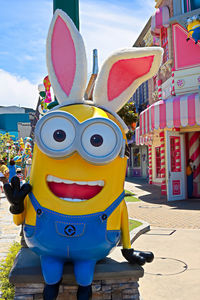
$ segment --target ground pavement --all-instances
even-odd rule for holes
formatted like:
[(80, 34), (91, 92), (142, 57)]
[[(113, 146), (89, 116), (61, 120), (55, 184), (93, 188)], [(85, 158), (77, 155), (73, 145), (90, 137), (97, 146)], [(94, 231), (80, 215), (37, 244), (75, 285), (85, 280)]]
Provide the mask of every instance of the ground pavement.
[(145, 274), (143, 278), (139, 281), (142, 300), (200, 300), (200, 206), (200, 200), (179, 201), (167, 203), (165, 197), (161, 195), (159, 187), (150, 185), (143, 180), (138, 180), (134, 179), (130, 182), (126, 181), (125, 188), (130, 190), (136, 194), (142, 201), (128, 204), (129, 216), (149, 222), (151, 226), (151, 230), (145, 234), (142, 235), (134, 242), (133, 247), (140, 250), (149, 250), (154, 252), (155, 258), (153, 263), (144, 265)]
[(4, 258), (5, 258), (10, 246), (13, 242), (14, 241), (20, 241), (19, 232), (20, 234), (20, 227), (14, 225), (12, 219), (13, 219), (11, 214), (9, 211), (9, 204), (4, 194), (1, 194), (0, 197), (0, 261)]

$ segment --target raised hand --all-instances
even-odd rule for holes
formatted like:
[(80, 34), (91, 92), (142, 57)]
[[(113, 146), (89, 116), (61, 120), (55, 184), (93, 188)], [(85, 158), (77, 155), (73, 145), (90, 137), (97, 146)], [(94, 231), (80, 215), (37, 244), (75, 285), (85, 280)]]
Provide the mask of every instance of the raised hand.
[(26, 196), (31, 190), (32, 188), (30, 184), (26, 183), (21, 186), (23, 187), (20, 187), (20, 181), (18, 177), (16, 176), (14, 176), (11, 180), (11, 184), (7, 183), (4, 184), (4, 188), (5, 194), (7, 198), (11, 205), (10, 208), (10, 212), (13, 214), (19, 214), (23, 212), (24, 210), (24, 200)]
[(126, 260), (132, 264), (136, 263), (140, 265), (144, 265), (147, 262), (152, 262), (154, 258), (154, 254), (152, 252), (144, 251), (139, 251), (132, 249), (122, 249), (122, 254)]

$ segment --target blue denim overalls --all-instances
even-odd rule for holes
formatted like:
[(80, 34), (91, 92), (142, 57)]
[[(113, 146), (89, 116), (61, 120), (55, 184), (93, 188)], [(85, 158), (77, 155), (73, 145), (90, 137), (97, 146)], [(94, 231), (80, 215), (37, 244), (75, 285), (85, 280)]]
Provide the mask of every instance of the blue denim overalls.
[(24, 224), (24, 233), (26, 242), (29, 247), (40, 256), (43, 275), (46, 283), (49, 284), (54, 284), (61, 280), (63, 270), (63, 266), (66, 261), (72, 261), (74, 265), (74, 271), (77, 283), (80, 285), (85, 286), (90, 285), (93, 279), (94, 268), (97, 261), (107, 256), (111, 250), (120, 241), (120, 230), (107, 230), (107, 219), (120, 204), (124, 197), (124, 191), (105, 211), (87, 215), (73, 216), (61, 214), (53, 211), (41, 206), (36, 199), (33, 193), (29, 193), (29, 197), (37, 215), (36, 218), (36, 226)]

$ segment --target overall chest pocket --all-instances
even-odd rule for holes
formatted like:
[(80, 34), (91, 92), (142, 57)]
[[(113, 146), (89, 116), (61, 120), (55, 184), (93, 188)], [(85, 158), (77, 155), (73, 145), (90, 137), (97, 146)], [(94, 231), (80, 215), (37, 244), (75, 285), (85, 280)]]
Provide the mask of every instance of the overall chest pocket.
[(59, 222), (55, 222), (56, 230), (59, 235), (70, 238), (77, 237), (79, 237), (83, 235), (85, 230), (85, 224), (83, 223), (69, 223), (63, 222), (57, 221)]

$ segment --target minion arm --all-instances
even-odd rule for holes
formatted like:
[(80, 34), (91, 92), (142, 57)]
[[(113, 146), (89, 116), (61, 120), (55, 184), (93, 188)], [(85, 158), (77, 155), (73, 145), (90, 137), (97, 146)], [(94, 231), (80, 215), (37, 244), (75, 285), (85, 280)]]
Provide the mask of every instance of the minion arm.
[(16, 225), (20, 225), (23, 224), (25, 217), (25, 209), (23, 213), (13, 215), (13, 220)]
[(127, 207), (125, 202), (123, 199), (122, 206), (123, 204), (122, 211), (122, 215), (121, 224), (122, 240), (123, 248), (126, 249), (130, 249), (131, 247), (130, 237), (129, 230), (128, 216)]

